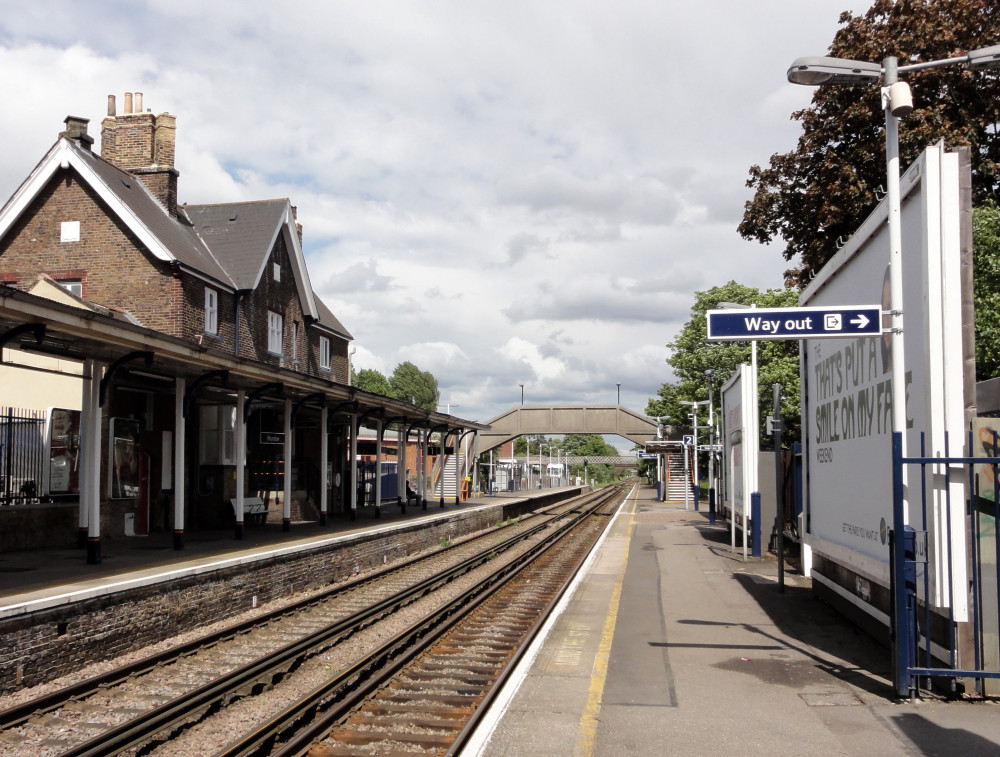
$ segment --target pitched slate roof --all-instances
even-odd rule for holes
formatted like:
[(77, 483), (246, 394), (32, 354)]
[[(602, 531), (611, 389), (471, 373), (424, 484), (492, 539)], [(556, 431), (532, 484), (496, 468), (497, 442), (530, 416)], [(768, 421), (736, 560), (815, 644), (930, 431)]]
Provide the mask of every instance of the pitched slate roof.
[(178, 209), (189, 218), (200, 238), (224, 267), (235, 283), (237, 289), (249, 290), (255, 288), (286, 212), (288, 200), (268, 200), (263, 201), (207, 205), (185, 205)]
[(192, 225), (169, 215), (163, 206), (137, 178), (71, 141), (66, 142), (88, 164), (107, 187), (135, 217), (145, 227), (155, 236), (180, 264), (209, 277), (229, 287), (234, 287), (234, 280), (230, 274), (199, 237)]
[[(190, 220), (202, 240), (234, 280), (238, 289), (253, 289), (257, 285), (277, 235), (287, 215), (289, 204), (287, 199), (207, 205), (184, 205), (180, 209)], [(354, 338), (327, 306), (312, 291), (318, 324), (347, 339)]]
[(180, 207), (178, 217), (174, 218), (141, 181), (70, 139), (61, 137), (0, 211), (0, 237), (11, 226), (58, 169), (73, 166), (157, 259), (177, 263), (200, 277), (230, 290), (252, 290), (257, 286), (278, 234), (284, 235), (304, 313), (322, 327), (347, 339), (354, 339), (312, 289), (294, 222), (291, 205), (287, 199)]

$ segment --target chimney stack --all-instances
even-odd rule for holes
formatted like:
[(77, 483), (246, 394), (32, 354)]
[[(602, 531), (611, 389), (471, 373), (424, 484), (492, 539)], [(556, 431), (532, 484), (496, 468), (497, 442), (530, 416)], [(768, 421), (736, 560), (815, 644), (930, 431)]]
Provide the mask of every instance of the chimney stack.
[(81, 147), (89, 151), (94, 141), (93, 137), (89, 137), (88, 130), (89, 119), (72, 116), (67, 116), (64, 120), (66, 129), (60, 133), (60, 137), (64, 137), (68, 139), (76, 141)]
[(302, 223), (298, 220), (297, 213), (297, 206), (291, 206), (291, 210), (294, 222), (295, 227), (297, 234), (300, 247), (302, 246), (303, 242), (303, 227)]
[(142, 111), (143, 93), (125, 93), (123, 115), (116, 115), (115, 95), (108, 95), (108, 115), (102, 123), (102, 157), (117, 167), (138, 177), (166, 208), (170, 214), (175, 216), (177, 212), (177, 179), (179, 174), (174, 167), (175, 147), (176, 117), (168, 113), (163, 113), (158, 116)]

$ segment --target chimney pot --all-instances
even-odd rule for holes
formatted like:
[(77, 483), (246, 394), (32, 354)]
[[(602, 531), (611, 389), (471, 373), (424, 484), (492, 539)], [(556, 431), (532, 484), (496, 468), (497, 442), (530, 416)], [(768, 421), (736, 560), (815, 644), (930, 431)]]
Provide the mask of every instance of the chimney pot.
[(112, 94), (108, 96), (107, 116), (112, 117), (116, 117), (116, 96)]
[(133, 113), (133, 97), (132, 93), (128, 92), (124, 95), (125, 100), (124, 107), (124, 113), (127, 115)]
[(134, 111), (137, 113), (143, 113), (143, 93), (137, 91), (134, 95)]

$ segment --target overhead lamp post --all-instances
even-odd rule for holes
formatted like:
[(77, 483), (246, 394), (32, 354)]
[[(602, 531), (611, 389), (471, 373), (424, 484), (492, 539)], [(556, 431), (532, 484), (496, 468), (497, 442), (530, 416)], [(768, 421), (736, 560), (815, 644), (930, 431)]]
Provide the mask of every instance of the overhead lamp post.
[(1000, 68), (1000, 44), (970, 52), (963, 56), (899, 66), (896, 56), (886, 57), (881, 63), (826, 57), (805, 57), (795, 60), (786, 73), (788, 82), (805, 85), (877, 83), (881, 79), (883, 108), (885, 113), (888, 220), (890, 252), (890, 296), (891, 336), (890, 351), (893, 368), (892, 391), (892, 408), (893, 428), (901, 434), (903, 443), (902, 456), (906, 454), (906, 427), (903, 296), (901, 245), (901, 208), (899, 166), (898, 119), (910, 113), (914, 108), (908, 83), (899, 81), (899, 74), (960, 64), (979, 70)]
[(709, 445), (710, 445), (708, 462), (709, 500), (709, 514), (710, 524), (715, 525), (716, 509), (716, 495), (714, 473), (715, 445), (716, 444), (714, 419), (713, 386), (714, 370), (708, 368), (705, 372), (708, 388), (709, 400)]
[(523, 407), (524, 401), (524, 384), (519, 382), (519, 386), (521, 391), (521, 404)]
[[(893, 429), (900, 437), (899, 457), (906, 457), (906, 428), (903, 287), (901, 247), (901, 207), (899, 165), (898, 119), (913, 111), (912, 95), (907, 83), (899, 81), (899, 74), (960, 64), (979, 70), (1000, 68), (1000, 44), (970, 52), (963, 56), (900, 66), (895, 56), (886, 57), (881, 64), (827, 57), (809, 57), (796, 59), (786, 73), (788, 82), (805, 85), (874, 83), (881, 80), (882, 104), (885, 115), (888, 222), (890, 253), (890, 303), (891, 327), (890, 354), (893, 366), (892, 389), (892, 409)], [(908, 665), (911, 641), (908, 633), (898, 633), (894, 645), (894, 684), (898, 693), (903, 694), (911, 687)], [(893, 612), (897, 618), (905, 617), (907, 599), (900, 585), (905, 567), (905, 555), (901, 544), (897, 544), (892, 559), (892, 571), (896, 577), (892, 600)], [(894, 500), (893, 531), (898, 534), (908, 521), (905, 469), (904, 465), (904, 499)]]
[(617, 392), (617, 404), (620, 405), (620, 392), (621, 382), (616, 382)]

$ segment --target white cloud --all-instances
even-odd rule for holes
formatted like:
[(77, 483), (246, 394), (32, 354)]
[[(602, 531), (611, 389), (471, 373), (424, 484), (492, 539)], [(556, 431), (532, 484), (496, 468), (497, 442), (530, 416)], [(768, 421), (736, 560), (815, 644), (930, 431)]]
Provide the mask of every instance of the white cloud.
[(786, 67), (797, 56), (823, 54), (835, 33), (843, 0), (812, 0), (805, 15), (796, 0), (726, 1), (698, 4), (669, 0), (468, 3), (457, 0), (386, 0), (380, 3), (154, 0), (128, 6), (36, 0), (0, 17), (0, 86), (5, 94), (5, 117), (0, 123), (0, 196), (9, 197), (56, 138), (66, 114), (88, 117), (98, 139), (108, 94), (142, 91), (151, 110), (176, 114), (180, 201), (192, 203), (288, 197), (298, 209), (313, 286), (356, 338), (355, 365), (388, 373), (405, 358), (438, 377), (443, 396), (470, 418), (487, 419), (520, 400), (521, 382), (529, 402), (613, 402), (620, 381), (623, 402), (640, 411), (669, 374), (665, 347), (688, 318), (694, 292), (734, 279), (753, 286), (778, 287), (786, 265), (778, 249), (741, 241), (735, 229), (747, 198), (747, 169), (793, 147), (799, 129), (787, 116), (809, 102), (810, 90), (784, 83)]

